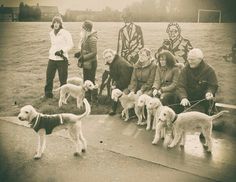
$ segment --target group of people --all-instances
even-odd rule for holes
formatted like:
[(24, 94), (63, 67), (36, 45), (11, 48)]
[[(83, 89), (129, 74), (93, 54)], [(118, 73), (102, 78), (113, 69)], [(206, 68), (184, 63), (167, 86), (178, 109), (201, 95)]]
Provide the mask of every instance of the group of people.
[[(218, 88), (218, 84), (216, 74), (213, 68), (208, 65), (201, 50), (197, 48), (193, 48), (189, 40), (182, 37), (180, 25), (176, 23), (170, 23), (166, 29), (169, 39), (165, 39), (153, 58), (151, 51), (144, 46), (144, 41), (141, 27), (132, 23), (132, 14), (128, 11), (123, 14), (125, 25), (120, 30), (118, 34), (118, 41), (117, 50), (109, 49), (104, 50), (103, 55), (106, 64), (110, 68), (106, 71), (111, 79), (111, 89), (117, 88), (121, 90), (126, 94), (133, 92), (145, 93), (154, 97), (159, 97), (164, 106), (179, 103), (179, 107), (175, 108), (177, 112), (182, 112), (184, 107), (189, 106), (195, 102), (202, 100), (200, 104), (202, 111), (209, 114), (209, 108), (214, 104), (213, 99)], [(55, 75), (57, 69), (61, 86), (66, 83), (68, 72), (68, 52), (73, 46), (73, 42), (70, 33), (63, 28), (63, 22), (60, 16), (54, 16), (52, 23), (52, 31), (50, 32), (51, 46), (49, 53), (49, 59), (46, 76), (45, 97), (52, 98), (53, 79)], [(79, 50), (75, 55), (78, 59), (78, 66), (83, 68), (83, 80), (91, 80), (95, 85), (95, 79), (97, 64), (97, 32), (93, 30), (93, 23), (87, 20), (83, 22), (80, 35)], [(108, 114), (112, 115), (116, 114), (117, 102), (112, 102), (112, 111)], [(86, 97), (89, 101), (93, 100), (93, 94), (88, 92)]]

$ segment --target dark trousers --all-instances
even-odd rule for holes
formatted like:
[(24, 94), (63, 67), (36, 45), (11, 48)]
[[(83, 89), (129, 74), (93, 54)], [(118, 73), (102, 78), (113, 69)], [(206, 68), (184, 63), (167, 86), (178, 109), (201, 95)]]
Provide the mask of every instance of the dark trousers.
[(68, 66), (67, 62), (63, 61), (57, 61), (49, 60), (48, 63), (46, 73), (46, 84), (44, 89), (45, 93), (45, 96), (51, 98), (53, 97), (52, 91), (53, 87), (53, 81), (55, 77), (56, 72), (58, 69), (58, 74), (60, 83), (60, 87), (61, 86), (67, 83), (68, 71)]
[[(97, 61), (93, 61), (92, 64), (92, 68), (90, 69), (83, 69), (83, 77), (84, 81), (89, 80), (93, 82), (95, 85), (95, 80), (97, 65)], [(95, 98), (94, 98), (96, 94), (94, 93), (97, 91), (94, 91), (88, 90), (85, 95), (86, 99), (89, 101), (94, 100), (92, 99), (97, 99)]]

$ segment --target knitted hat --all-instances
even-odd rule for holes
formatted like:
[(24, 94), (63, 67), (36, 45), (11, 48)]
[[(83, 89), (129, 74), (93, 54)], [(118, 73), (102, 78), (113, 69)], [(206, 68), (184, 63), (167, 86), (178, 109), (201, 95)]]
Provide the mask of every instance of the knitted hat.
[(85, 20), (82, 26), (82, 28), (88, 32), (91, 32), (93, 27), (93, 25), (91, 21), (87, 20)]
[(62, 29), (62, 27), (63, 21), (61, 16), (59, 15), (57, 15), (53, 17), (52, 22), (51, 28), (53, 28), (54, 23), (56, 22), (60, 23)]
[(193, 49), (189, 51), (188, 55), (188, 59), (203, 59), (204, 57), (203, 53), (202, 52), (199, 48), (193, 48)]

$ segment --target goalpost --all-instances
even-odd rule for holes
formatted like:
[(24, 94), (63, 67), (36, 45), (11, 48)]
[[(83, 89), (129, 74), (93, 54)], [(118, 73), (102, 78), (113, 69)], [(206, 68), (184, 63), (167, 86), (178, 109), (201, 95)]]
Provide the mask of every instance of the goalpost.
[(218, 23), (221, 23), (221, 10), (214, 10), (202, 9), (198, 9), (198, 22), (197, 20), (198, 24), (200, 22), (200, 18), (201, 12), (215, 12), (219, 14), (219, 18)]

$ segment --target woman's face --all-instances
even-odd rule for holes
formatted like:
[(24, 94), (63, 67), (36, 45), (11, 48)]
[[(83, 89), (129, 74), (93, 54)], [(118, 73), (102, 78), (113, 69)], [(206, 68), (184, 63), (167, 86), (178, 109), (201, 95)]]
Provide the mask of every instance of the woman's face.
[(164, 55), (160, 56), (159, 60), (160, 62), (160, 66), (164, 67), (165, 65), (166, 67), (166, 57), (167, 56)]
[(114, 56), (111, 52), (107, 52), (104, 56), (104, 59), (106, 63), (111, 64), (114, 58)]
[(179, 36), (179, 32), (176, 26), (170, 26), (169, 31), (168, 33), (169, 37), (170, 40), (174, 40)]
[(60, 27), (60, 23), (57, 21), (55, 21), (53, 25), (53, 29), (56, 30), (58, 30)]
[(82, 38), (84, 38), (86, 35), (86, 31), (82, 28), (81, 27), (80, 36)]
[(141, 52), (139, 54), (139, 62), (143, 63), (147, 61), (148, 59), (149, 61), (149, 57), (145, 51)]

